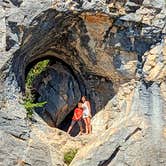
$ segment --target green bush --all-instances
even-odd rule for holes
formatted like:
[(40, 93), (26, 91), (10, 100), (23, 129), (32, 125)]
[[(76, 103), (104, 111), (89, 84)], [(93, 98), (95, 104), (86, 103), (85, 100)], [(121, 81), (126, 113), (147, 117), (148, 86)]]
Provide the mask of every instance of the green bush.
[(25, 108), (27, 111), (27, 117), (31, 119), (33, 115), (33, 112), (35, 108), (43, 107), (47, 102), (46, 101), (42, 102), (38, 102), (34, 103), (35, 98), (33, 94), (32, 93), (32, 85), (35, 78), (37, 76), (43, 71), (44, 71), (47, 66), (48, 66), (49, 62), (49, 60), (44, 60), (39, 62), (33, 67), (32, 68), (29, 72), (26, 79), (26, 91), (24, 99), (24, 104), (23, 104)]
[(65, 153), (64, 156), (64, 161), (67, 165), (71, 165), (70, 164), (74, 158), (76, 154), (78, 151), (78, 149), (71, 149)]
[(37, 75), (38, 76), (42, 71), (44, 71), (47, 66), (48, 66), (49, 62), (49, 60), (45, 60), (38, 62), (29, 72), (26, 79), (26, 88), (31, 88), (32, 86), (33, 81)]
[(42, 102), (34, 103), (29, 101), (25, 101), (24, 104), (25, 107), (27, 111), (27, 117), (31, 119), (33, 115), (33, 112), (34, 108), (44, 107), (43, 106), (48, 102)]

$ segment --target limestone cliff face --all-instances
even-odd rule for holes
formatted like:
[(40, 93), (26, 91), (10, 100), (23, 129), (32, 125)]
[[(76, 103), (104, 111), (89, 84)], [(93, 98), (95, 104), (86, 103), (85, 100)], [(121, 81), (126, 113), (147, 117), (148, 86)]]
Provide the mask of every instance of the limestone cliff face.
[[(19, 1), (7, 0), (0, 2), (0, 10), (1, 14), (0, 19), (0, 92), (0, 130), (1, 165), (8, 165), (64, 165), (63, 154), (67, 149), (77, 146), (80, 150), (70, 165), (76, 166), (83, 165), (103, 166), (108, 165), (166, 165), (166, 130), (165, 126), (166, 116), (166, 23), (166, 5), (164, 0), (133, 0), (125, 1), (103, 0), (65, 1), (57, 0)], [(39, 118), (37, 114), (34, 115), (34, 122), (29, 122), (26, 118), (26, 112), (22, 104), (22, 95), (25, 91), (25, 79), (30, 68), (36, 63), (45, 59), (53, 59), (55, 63), (53, 68), (49, 68), (38, 76), (34, 82), (34, 86), (40, 95), (39, 100), (43, 98), (47, 99), (50, 105), (47, 105), (46, 112), (50, 114), (54, 124), (60, 124), (72, 110), (82, 95), (87, 95), (92, 103), (93, 117), (92, 121), (93, 133), (91, 136), (84, 136), (72, 138), (62, 131), (50, 127)], [(47, 115), (45, 120), (50, 122)], [(63, 85), (61, 90), (57, 87)], [(59, 99), (54, 101), (51, 97)]]

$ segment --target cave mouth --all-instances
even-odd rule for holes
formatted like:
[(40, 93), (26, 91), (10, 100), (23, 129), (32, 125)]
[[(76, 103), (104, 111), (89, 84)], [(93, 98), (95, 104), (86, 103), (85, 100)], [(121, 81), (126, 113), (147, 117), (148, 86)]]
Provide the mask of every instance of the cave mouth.
[[(51, 127), (56, 127), (62, 130), (66, 131), (71, 122), (74, 110), (80, 100), (82, 95), (86, 95), (85, 92), (85, 88), (83, 85), (83, 83), (74, 72), (69, 65), (58, 59), (54, 57), (47, 57), (35, 60), (28, 64), (25, 71), (26, 72), (25, 91), (25, 96), (32, 98), (35, 103), (48, 102), (42, 107), (35, 108), (35, 112)], [(72, 130), (72, 135), (76, 135), (78, 131), (78, 127), (77, 125), (73, 131)], [(79, 85), (81, 81), (81, 86)]]
[[(43, 109), (39, 108), (35, 110), (39, 114), (45, 111), (45, 114), (41, 115), (50, 126), (57, 127), (61, 129), (66, 130), (67, 125), (71, 119), (73, 109), (75, 108), (82, 95), (87, 95), (91, 103), (92, 111), (92, 116), (105, 107), (109, 100), (113, 98), (120, 84), (127, 82), (132, 78), (136, 78), (135, 75), (136, 64), (139, 59), (140, 63), (140, 68), (142, 68), (142, 61), (141, 56), (154, 44), (161, 41), (161, 33), (157, 32), (157, 38), (149, 38), (148, 32), (150, 33), (151, 29), (148, 25), (132, 22), (129, 24), (117, 17), (113, 17), (101, 11), (86, 11), (82, 12), (78, 11), (70, 11), (62, 12), (52, 8), (37, 15), (30, 24), (24, 28), (21, 34), (20, 48), (14, 53), (11, 66), (11, 73), (14, 74), (19, 88), (24, 92), (26, 76), (29, 71), (36, 63), (45, 59), (50, 59), (50, 63), (48, 67), (37, 76), (33, 82), (34, 91), (37, 102), (44, 101), (49, 99), (49, 103)], [(147, 33), (141, 34), (146, 26)]]
[[(107, 104), (107, 103), (114, 95), (113, 83), (109, 80), (100, 76), (95, 75), (91, 73), (80, 73), (76, 71), (69, 65), (55, 57), (51, 56), (45, 56), (45, 57), (37, 59), (28, 64), (25, 71), (25, 90), (25, 94), (29, 93), (29, 89), (32, 95), (34, 103), (43, 102), (48, 102), (42, 107), (35, 108), (35, 112), (51, 127), (55, 127), (66, 132), (71, 122), (73, 114), (78, 102), (80, 101), (82, 95), (86, 95), (91, 102), (92, 112), (93, 116)], [(71, 136), (76, 136), (79, 132), (79, 127), (77, 123), (71, 132)], [(27, 79), (33, 79), (34, 80), (30, 80), (31, 85), (26, 85), (30, 81)], [(35, 73), (35, 76), (31, 76)]]
[[(119, 80), (119, 75), (115, 70), (110, 57), (110, 50), (109, 53), (109, 57), (107, 52), (103, 52), (103, 47), (99, 44), (103, 42), (103, 36), (98, 37), (98, 35), (105, 34), (105, 30), (112, 26), (113, 19), (103, 13), (97, 12), (99, 13), (88, 12), (82, 13), (78, 12), (74, 13), (59, 12), (55, 10), (49, 10), (42, 13), (35, 18), (24, 32), (20, 49), (15, 52), (12, 61), (12, 72), (15, 74), (18, 85), (23, 93), (25, 92), (25, 82), (30, 69), (32, 69), (34, 65), (41, 61), (49, 60), (49, 63), (45, 70), (41, 72), (38, 76), (36, 76), (32, 82), (33, 87), (33, 91), (35, 98), (35, 102), (47, 101), (48, 103), (42, 108), (37, 108), (36, 112), (46, 121), (49, 126), (56, 127), (65, 130), (67, 125), (71, 120), (72, 113), (82, 95), (86, 95), (91, 102), (92, 112), (92, 117), (105, 106), (110, 99), (112, 99), (115, 94), (114, 87), (112, 80)], [(92, 48), (92, 43), (97, 43), (96, 48)], [(97, 34), (99, 29), (104, 33)], [(97, 20), (98, 24), (95, 24)]]

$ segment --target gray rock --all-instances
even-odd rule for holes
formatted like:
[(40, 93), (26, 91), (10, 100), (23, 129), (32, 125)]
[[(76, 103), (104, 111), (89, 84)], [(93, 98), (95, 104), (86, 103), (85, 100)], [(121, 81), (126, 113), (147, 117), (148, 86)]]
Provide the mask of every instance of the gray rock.
[(40, 96), (37, 101), (46, 101), (47, 103), (45, 107), (41, 109), (38, 110), (38, 112), (42, 117), (42, 112), (48, 112), (53, 120), (55, 124), (55, 126), (58, 126), (70, 112), (74, 109), (81, 98), (81, 94), (78, 83), (72, 75), (69, 69), (63, 67), (63, 65), (57, 63), (51, 66), (50, 66), (34, 80), (33, 87), (37, 92)]
[[(84, 148), (80, 150), (78, 154), (72, 162), (71, 165), (77, 166), (92, 165), (111, 165), (135, 165), (136, 163), (139, 165), (147, 165), (147, 163), (154, 166), (159, 165), (163, 165), (166, 161), (162, 157), (166, 155), (165, 142), (162, 131), (165, 123), (163, 122), (162, 118), (166, 113), (161, 109), (164, 105), (160, 97), (160, 90), (159, 86), (155, 83), (149, 84), (143, 83), (138, 85), (135, 91), (131, 108), (130, 112), (126, 113), (125, 109), (116, 116), (111, 110), (108, 110), (109, 104), (107, 106), (106, 110), (103, 109), (103, 114), (108, 116), (105, 111), (109, 111), (111, 115), (112, 119), (108, 119), (108, 121), (104, 123), (107, 124), (107, 129), (100, 131), (101, 126), (97, 126), (97, 120), (94, 116), (95, 123), (93, 123), (93, 127), (98, 127), (98, 131), (95, 131), (98, 136), (95, 142), (92, 142)], [(86, 156), (83, 158), (80, 157), (86, 152)], [(107, 122), (112, 120), (112, 123)], [(117, 122), (120, 121), (121, 125)], [(95, 117), (99, 119), (99, 116)], [(164, 146), (162, 148), (161, 144)]]
[[(85, 0), (87, 1), (62, 1), (40, 0), (36, 1), (32, 0), (27, 1), (23, 0), (7, 0), (0, 3), (0, 49), (1, 53), (0, 58), (0, 152), (0, 165), (48, 165), (52, 166), (57, 165), (64, 165), (63, 156), (66, 145), (71, 148), (77, 147), (81, 149), (73, 161), (71, 165), (140, 165), (165, 165), (166, 161), (165, 124), (165, 110), (166, 106), (165, 101), (164, 90), (159, 86), (165, 84), (165, 75), (163, 71), (160, 79), (150, 79), (145, 82), (148, 76), (148, 72), (144, 74), (143, 70), (146, 65), (146, 54), (154, 47), (159, 43), (163, 45), (161, 53), (156, 61), (162, 63), (159, 67), (163, 66), (162, 72), (165, 66), (164, 58), (165, 54), (164, 50), (165, 30), (165, 0), (131, 0), (126, 2), (121, 0), (113, 1)], [(49, 126), (35, 114), (33, 123), (26, 120), (26, 112), (22, 105), (22, 94), (25, 90), (25, 80), (27, 72), (35, 63), (48, 57), (63, 62), (63, 67), (66, 66), (70, 67), (72, 72), (66, 71), (60, 72), (59, 66), (53, 71), (44, 71), (54, 77), (51, 83), (56, 88), (52, 91), (48, 80), (43, 84), (45, 76), (41, 74), (36, 80), (35, 86), (41, 96), (38, 100), (49, 99), (49, 105), (48, 109), (52, 116), (59, 111), (61, 116), (60, 121), (66, 117), (60, 110), (66, 103), (70, 106), (68, 111), (71, 112), (81, 95), (87, 95), (91, 102), (92, 112), (96, 120), (93, 124), (97, 135), (93, 135), (86, 138), (80, 136), (73, 140), (63, 132)], [(131, 79), (138, 81), (138, 85), (124, 91), (121, 87), (129, 83)], [(70, 101), (59, 98), (68, 93), (68, 87), (70, 91), (68, 96), (73, 96)], [(62, 91), (55, 86), (61, 84), (63, 88)], [(54, 100), (54, 95), (59, 101), (59, 106)], [(67, 83), (74, 83), (70, 88)], [(55, 93), (55, 89), (63, 94)], [(158, 70), (155, 71), (152, 76), (157, 74)], [(59, 80), (53, 76), (60, 76)], [(71, 80), (66, 77), (71, 75)], [(98, 127), (103, 130), (99, 132)], [(61, 74), (67, 76), (64, 78)], [(72, 89), (74, 87), (77, 92)], [(40, 81), (42, 85), (38, 84)]]
[(150, 0), (144, 0), (143, 5), (150, 7), (159, 8), (161, 9), (165, 7), (165, 1), (163, 0), (152, 0), (154, 1)]

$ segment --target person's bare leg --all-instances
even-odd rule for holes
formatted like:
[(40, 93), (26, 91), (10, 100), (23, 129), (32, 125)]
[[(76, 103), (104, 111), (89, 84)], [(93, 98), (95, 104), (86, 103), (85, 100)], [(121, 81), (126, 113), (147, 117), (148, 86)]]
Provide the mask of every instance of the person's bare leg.
[(67, 132), (69, 134), (76, 122), (77, 121), (72, 120)]
[(83, 127), (81, 125), (80, 130), (82, 134), (83, 132)]
[(82, 121), (80, 121), (82, 120), (78, 121), (78, 123), (80, 130), (79, 135), (82, 135), (83, 133)]
[(88, 129), (88, 133), (91, 134), (92, 132), (91, 124), (91, 120), (89, 116), (87, 119)]
[(84, 118), (85, 127), (86, 131), (85, 134), (88, 134), (88, 127), (87, 118)]
[(80, 126), (80, 130), (79, 135), (82, 135), (83, 133), (83, 128), (84, 127)]
[(69, 126), (67, 133), (69, 134), (72, 129), (72, 126)]

